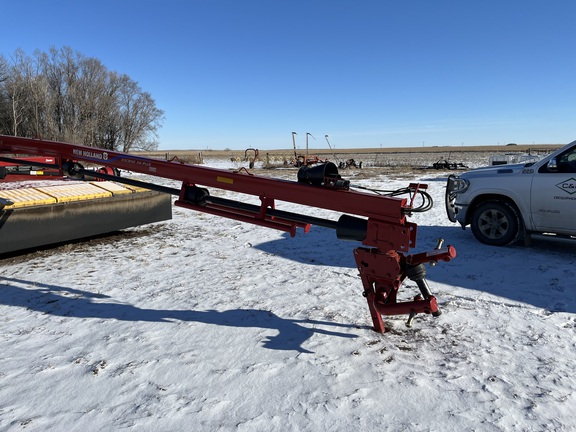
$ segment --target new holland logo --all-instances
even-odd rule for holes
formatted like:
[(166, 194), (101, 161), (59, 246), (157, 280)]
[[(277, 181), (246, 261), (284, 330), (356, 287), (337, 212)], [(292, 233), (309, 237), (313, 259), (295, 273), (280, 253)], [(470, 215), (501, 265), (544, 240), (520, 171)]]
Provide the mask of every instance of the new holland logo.
[(555, 185), (559, 188), (571, 195), (576, 193), (576, 180), (575, 178), (572, 178), (565, 180)]

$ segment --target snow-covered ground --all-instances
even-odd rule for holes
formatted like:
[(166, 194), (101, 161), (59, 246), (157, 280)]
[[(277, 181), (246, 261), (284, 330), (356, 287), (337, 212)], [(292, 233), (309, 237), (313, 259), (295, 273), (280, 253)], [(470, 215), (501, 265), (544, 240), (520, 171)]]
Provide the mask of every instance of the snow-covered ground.
[[(431, 211), (410, 218), (418, 224), (418, 246), (410, 252), (433, 250), (439, 237), (457, 248), (458, 257), (428, 269), (428, 281), (444, 313), (438, 318), (418, 314), (412, 328), (405, 327), (406, 316), (385, 317), (388, 332), (382, 335), (371, 331), (371, 321), (352, 253), (357, 244), (337, 240), (333, 231), (316, 227), (291, 239), (285, 233), (173, 207), (173, 220), (128, 230), (117, 235), (0, 260), (0, 431), (31, 431), (321, 431), (562, 431), (575, 430), (576, 384), (576, 246), (536, 240), (531, 247), (496, 248), (483, 245), (446, 219), (443, 200), (446, 173), (436, 172), (391, 179), (384, 168), (378, 177), (353, 180), (358, 171), (341, 172), (358, 185), (394, 190), (418, 179), (428, 183), (436, 204)], [(319, 209), (303, 209), (288, 203), (278, 203), (279, 209), (335, 219), (340, 215)], [(416, 295), (419, 289), (410, 281), (400, 290), (404, 300)], [(235, 193), (221, 192), (220, 197), (239, 198)]]

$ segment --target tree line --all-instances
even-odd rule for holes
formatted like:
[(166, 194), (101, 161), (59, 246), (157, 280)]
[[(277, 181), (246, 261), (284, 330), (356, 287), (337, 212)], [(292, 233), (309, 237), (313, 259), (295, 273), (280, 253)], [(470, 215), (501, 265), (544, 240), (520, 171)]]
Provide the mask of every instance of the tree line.
[(157, 148), (157, 132), (163, 119), (163, 111), (157, 108), (154, 100), (149, 93), (143, 91), (135, 81), (125, 74), (110, 71), (96, 58), (84, 56), (68, 47), (58, 49), (52, 48), (47, 52), (35, 51), (32, 57), (18, 49), (9, 59), (0, 54), (0, 130), (1, 134), (68, 142), (125, 152), (133, 150), (153, 150)]

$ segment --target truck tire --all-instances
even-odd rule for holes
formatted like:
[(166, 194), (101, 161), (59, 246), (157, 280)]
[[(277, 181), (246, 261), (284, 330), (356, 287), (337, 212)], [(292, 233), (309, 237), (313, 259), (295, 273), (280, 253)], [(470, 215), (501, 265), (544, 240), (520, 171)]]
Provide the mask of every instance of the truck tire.
[(485, 244), (496, 246), (506, 246), (514, 243), (519, 240), (521, 232), (522, 223), (517, 210), (513, 205), (504, 201), (496, 200), (491, 200), (483, 203), (476, 207), (473, 212), (471, 222), (471, 228), (476, 239)]

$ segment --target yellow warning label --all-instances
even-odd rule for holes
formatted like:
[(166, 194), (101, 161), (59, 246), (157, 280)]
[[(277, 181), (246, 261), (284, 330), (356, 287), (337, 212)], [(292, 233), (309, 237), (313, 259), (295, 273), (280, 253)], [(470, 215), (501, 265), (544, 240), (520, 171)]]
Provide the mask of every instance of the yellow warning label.
[(235, 181), (231, 178), (224, 177), (218, 176), (217, 177), (217, 182), (219, 182), (229, 184), (233, 184), (234, 182)]

